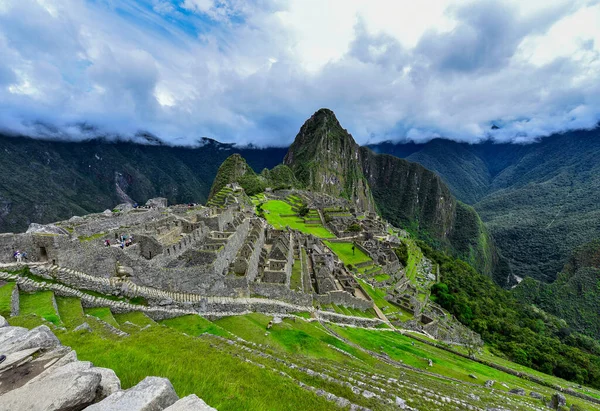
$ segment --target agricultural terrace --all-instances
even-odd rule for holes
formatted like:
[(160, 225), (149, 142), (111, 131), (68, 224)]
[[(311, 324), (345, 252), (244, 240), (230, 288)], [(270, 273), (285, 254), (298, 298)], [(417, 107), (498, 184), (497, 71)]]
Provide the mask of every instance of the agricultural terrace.
[(325, 243), (342, 261), (346, 265), (354, 265), (362, 263), (372, 261), (371, 258), (357, 247), (352, 251), (353, 243), (350, 242), (336, 243), (328, 241), (325, 241)]
[(290, 204), (284, 201), (278, 200), (270, 200), (263, 203), (262, 208), (265, 217), (269, 224), (277, 228), (289, 227), (300, 231), (307, 234), (311, 234), (320, 238), (335, 238), (334, 234), (320, 224), (306, 224), (303, 219), (299, 217)]

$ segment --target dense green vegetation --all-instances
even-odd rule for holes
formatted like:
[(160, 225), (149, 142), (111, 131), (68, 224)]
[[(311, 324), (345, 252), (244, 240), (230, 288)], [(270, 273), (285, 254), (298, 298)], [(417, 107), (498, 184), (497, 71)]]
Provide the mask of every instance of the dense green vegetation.
[(60, 324), (61, 320), (53, 304), (53, 294), (50, 290), (45, 292), (40, 292), (32, 294), (21, 294), (19, 303), (20, 307), (21, 315), (34, 314), (56, 325)]
[(466, 263), (437, 252), (421, 241), (420, 245), (427, 257), (440, 264), (441, 282), (432, 287), (432, 295), (439, 304), (455, 315), (458, 320), (481, 335), (485, 342), (514, 362), (573, 381), (590, 385), (596, 387), (600, 387), (600, 344), (592, 339), (583, 335), (569, 332), (566, 323), (541, 311), (530, 305), (519, 302), (510, 292), (502, 289), (496, 285), (487, 277), (480, 274)]
[[(533, 304), (548, 312), (566, 320), (570, 328), (590, 336), (596, 339), (600, 339), (600, 240), (596, 240), (578, 248), (574, 253), (554, 282), (550, 284), (542, 283), (527, 276), (514, 290), (515, 296), (521, 301)], [(571, 334), (571, 329), (563, 331)]]

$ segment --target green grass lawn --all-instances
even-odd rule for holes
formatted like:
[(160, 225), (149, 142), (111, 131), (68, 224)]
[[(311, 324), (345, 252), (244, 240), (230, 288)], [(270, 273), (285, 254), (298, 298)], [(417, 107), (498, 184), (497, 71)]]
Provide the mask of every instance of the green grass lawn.
[(284, 216), (287, 215), (295, 214), (290, 204), (280, 200), (271, 200), (264, 203), (262, 207), (265, 212), (265, 217), (270, 224), (277, 228), (289, 227), (293, 229), (296, 229), (307, 234), (311, 234), (321, 238), (335, 238), (335, 235), (320, 224), (306, 224), (298, 216), (290, 217)]
[(302, 290), (302, 275), (301, 264), (299, 259), (295, 259), (292, 268), (292, 272), (290, 282), (290, 289), (300, 291)]
[(85, 313), (93, 316), (115, 327), (119, 328), (119, 324), (115, 319), (109, 307), (96, 307), (94, 308), (86, 308)]
[(405, 271), (407, 277), (413, 284), (416, 283), (415, 278), (416, 280), (417, 268), (418, 264), (423, 257), (423, 255), (420, 248), (416, 245), (414, 241), (410, 239), (403, 239), (402, 241), (406, 244), (408, 251), (408, 258), (407, 265)]
[(98, 337), (95, 333), (59, 333), (59, 340), (77, 350), (78, 359), (93, 361), (94, 365), (113, 369), (121, 380), (122, 387), (126, 389), (136, 384), (148, 375), (164, 377), (169, 379), (180, 397), (195, 393), (210, 405), (222, 411), (253, 410), (330, 410), (332, 405), (324, 399), (295, 385), (292, 381), (273, 372), (246, 363), (222, 351), (212, 347), (210, 341), (195, 337), (187, 336), (172, 328), (158, 326), (139, 331), (123, 339), (110, 339)]
[(273, 318), (262, 314), (254, 313), (249, 315), (227, 317), (215, 321), (216, 324), (245, 339), (290, 353), (300, 354), (309, 357), (327, 359), (338, 361), (345, 361), (349, 358), (328, 346), (331, 345), (357, 356), (364, 356), (359, 352), (331, 335), (318, 323), (311, 323), (300, 320), (295, 321), (285, 318), (281, 324), (275, 324), (270, 330), (266, 331), (266, 325)]
[(133, 311), (128, 313), (121, 313), (113, 314), (113, 316), (117, 322), (121, 325), (128, 321), (138, 326), (143, 327), (149, 325), (156, 325), (156, 322), (150, 318), (142, 312), (138, 311)]
[(72, 297), (63, 297), (57, 296), (56, 299), (58, 309), (61, 319), (66, 327), (70, 329), (74, 328), (86, 321), (85, 320), (84, 312), (82, 307), (80, 299)]
[(8, 318), (11, 314), (11, 297), (14, 287), (16, 287), (16, 283), (12, 282), (7, 282), (4, 286), (0, 287), (0, 315)]
[(390, 279), (390, 276), (387, 274), (379, 274), (374, 277), (374, 279), (378, 282), (382, 282), (386, 281)]
[[(221, 411), (254, 410), (328, 410), (336, 408), (333, 404), (313, 393), (300, 388), (290, 379), (269, 368), (281, 369), (303, 382), (344, 397), (375, 410), (389, 409), (381, 404), (371, 407), (368, 400), (351, 392), (348, 387), (337, 385), (292, 369), (284, 368), (278, 363), (202, 334), (218, 330), (232, 339), (230, 332), (247, 340), (262, 345), (262, 349), (275, 356), (320, 371), (335, 364), (340, 370), (349, 369), (369, 376), (370, 372), (383, 372), (396, 378), (399, 371), (402, 379), (441, 393), (454, 393), (461, 386), (435, 377), (396, 368), (381, 362), (359, 349), (336, 338), (318, 322), (309, 323), (299, 319), (295, 321), (288, 319), (266, 331), (266, 325), (273, 317), (257, 314), (223, 318), (212, 323), (199, 316), (188, 316), (162, 321), (158, 325), (140, 312), (115, 315), (119, 322), (148, 323), (153, 325), (143, 330), (133, 328), (128, 337), (118, 337), (111, 333), (100, 333), (102, 327), (95, 318), (85, 318), (94, 331), (90, 332), (54, 331), (63, 344), (75, 349), (80, 360), (93, 362), (95, 366), (114, 369), (126, 389), (136, 384), (149, 374), (169, 378), (180, 397), (194, 393)], [(398, 333), (328, 325), (334, 331), (353, 343), (371, 351), (384, 352), (392, 358), (412, 366), (481, 386), (488, 378), (498, 382), (494, 389), (507, 391), (499, 383), (504, 382), (511, 388), (518, 387), (538, 392), (548, 397), (555, 391), (411, 339)], [(82, 317), (81, 305), (72, 298), (59, 298), (57, 303), (66, 323)], [(37, 315), (29, 314), (8, 319), (11, 324), (31, 328), (43, 323)], [(567, 396), (568, 404), (578, 404), (584, 409), (590, 409), (589, 403)], [(266, 369), (247, 363), (245, 359), (266, 364)], [(427, 410), (427, 403), (417, 401), (411, 405)], [(434, 366), (429, 368), (427, 359), (432, 359)], [(522, 397), (523, 401), (533, 403), (533, 399)], [(352, 355), (346, 355), (337, 350), (342, 350)], [(477, 379), (469, 378), (471, 372)], [(563, 380), (560, 385), (569, 386)]]
[(61, 320), (53, 304), (53, 291), (44, 291), (33, 294), (20, 294), (20, 310), (22, 315), (34, 314), (57, 325), (61, 324)]
[(353, 244), (349, 242), (340, 243), (336, 243), (325, 241), (325, 243), (342, 261), (346, 265), (350, 264), (354, 265), (365, 262), (372, 261), (372, 259), (368, 255), (363, 252), (357, 247), (352, 251)]
[(160, 323), (167, 326), (192, 336), (198, 336), (204, 333), (209, 333), (226, 337), (230, 337), (230, 333), (220, 327), (198, 315), (187, 315), (185, 316), (162, 320)]

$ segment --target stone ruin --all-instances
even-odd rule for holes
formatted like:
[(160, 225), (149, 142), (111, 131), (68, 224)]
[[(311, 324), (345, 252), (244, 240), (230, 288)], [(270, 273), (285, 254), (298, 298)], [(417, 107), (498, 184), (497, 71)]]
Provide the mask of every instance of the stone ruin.
[[(320, 240), (291, 229), (280, 230), (271, 227), (244, 203), (231, 204), (225, 207), (206, 207), (194, 205), (178, 205), (167, 207), (162, 199), (158, 199), (143, 207), (119, 207), (112, 211), (73, 218), (50, 225), (34, 225), (25, 233), (16, 234), (10, 233), (0, 234), (0, 263), (12, 263), (15, 250), (27, 251), (29, 263), (48, 264), (35, 267), (36, 274), (59, 280), (68, 286), (79, 287), (106, 294), (133, 297), (136, 292), (154, 304), (185, 305), (187, 300), (201, 311), (209, 309), (203, 301), (208, 298), (248, 298), (254, 295), (302, 305), (310, 309), (314, 301), (335, 301), (339, 304), (366, 309), (371, 308), (373, 303), (364, 292), (354, 292), (360, 286), (335, 255), (328, 251)], [(153, 290), (169, 293), (191, 295), (180, 300), (168, 298), (154, 298)], [(290, 289), (295, 265), (300, 277), (300, 287)], [(302, 248), (311, 249), (307, 258), (302, 257)]]

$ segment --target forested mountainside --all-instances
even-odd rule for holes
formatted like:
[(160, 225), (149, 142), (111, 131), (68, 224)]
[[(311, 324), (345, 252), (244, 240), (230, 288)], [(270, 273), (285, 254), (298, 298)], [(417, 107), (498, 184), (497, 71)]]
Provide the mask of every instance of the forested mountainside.
[(548, 312), (566, 320), (570, 328), (563, 330), (566, 335), (570, 334), (574, 330), (588, 335), (600, 341), (600, 240), (597, 239), (580, 247), (574, 252), (561, 272), (553, 283), (547, 284), (529, 277), (524, 279), (514, 290), (516, 297), (523, 302), (534, 304)]
[(456, 143), (448, 140), (436, 139), (424, 144), (381, 143), (369, 147), (377, 152), (389, 154), (417, 162), (439, 174), (457, 198), (474, 207), (490, 231), (503, 256), (507, 258), (514, 273), (521, 277), (529, 276), (547, 282), (554, 280), (564, 265), (573, 249), (600, 236), (600, 210), (598, 206), (600, 199), (600, 129), (578, 131), (550, 136), (528, 145), (483, 143), (479, 144)]
[(166, 197), (171, 203), (206, 202), (213, 180), (221, 163), (233, 153), (241, 153), (255, 169), (270, 168), (281, 162), (287, 149), (279, 148), (258, 149), (254, 148), (240, 148), (205, 138), (197, 148), (176, 147), (163, 145), (146, 145), (127, 142), (112, 142), (100, 139), (81, 142), (47, 141), (20, 137), (0, 136), (0, 232), (25, 230), (31, 222), (46, 223), (79, 215), (102, 211), (128, 199), (143, 204), (147, 199), (159, 196)]
[(368, 210), (376, 207), (384, 218), (396, 225), (412, 231), (463, 258), (488, 275), (493, 275), (496, 281), (503, 285), (507, 283), (509, 275), (476, 212), (455, 199), (446, 185), (437, 175), (420, 165), (391, 156), (376, 154), (366, 147), (360, 147), (340, 124), (331, 110), (321, 108), (303, 126), (285, 157), (284, 163), (293, 171), (302, 188), (306, 188), (350, 199), (359, 209)]

